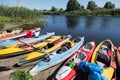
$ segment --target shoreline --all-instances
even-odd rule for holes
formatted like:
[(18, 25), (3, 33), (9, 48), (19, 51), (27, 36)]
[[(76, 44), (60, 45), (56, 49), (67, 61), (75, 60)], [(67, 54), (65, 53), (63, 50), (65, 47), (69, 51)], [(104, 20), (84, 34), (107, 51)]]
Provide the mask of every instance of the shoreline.
[[(13, 57), (2, 59), (0, 61), (0, 66), (1, 64), (0, 68), (0, 72), (1, 76), (0, 74), (0, 80), (13, 80), (11, 74), (13, 72), (18, 69), (20, 70), (24, 70), (28, 72), (38, 61), (39, 63), (39, 60), (35, 61), (21, 67), (15, 68), (13, 66), (19, 59), (26, 55), (27, 54), (23, 54), (23, 55)], [(57, 72), (59, 68), (60, 68), (64, 61), (54, 66), (42, 71), (37, 74), (38, 75), (33, 76), (34, 80), (51, 80), (54, 76), (56, 72), (56, 70)], [(3, 70), (3, 67), (8, 67), (12, 69), (9, 70)]]

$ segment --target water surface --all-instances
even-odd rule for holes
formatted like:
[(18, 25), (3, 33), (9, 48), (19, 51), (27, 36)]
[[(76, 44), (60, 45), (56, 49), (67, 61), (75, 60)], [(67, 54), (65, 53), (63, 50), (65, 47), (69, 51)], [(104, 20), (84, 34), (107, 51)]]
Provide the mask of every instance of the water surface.
[(73, 38), (80, 36), (84, 36), (85, 38), (85, 43), (89, 41), (94, 41), (92, 40), (96, 41), (97, 44), (103, 40), (108, 39), (109, 39), (115, 44), (113, 45), (120, 46), (120, 40), (119, 42), (120, 38), (119, 34), (120, 32), (120, 17), (86, 17), (82, 16), (78, 17), (70, 17), (54, 15), (47, 15), (45, 16), (44, 17), (45, 21), (44, 26), (42, 29), (42, 32), (55, 32), (57, 36), (58, 35), (66, 35), (70, 34), (74, 37)]

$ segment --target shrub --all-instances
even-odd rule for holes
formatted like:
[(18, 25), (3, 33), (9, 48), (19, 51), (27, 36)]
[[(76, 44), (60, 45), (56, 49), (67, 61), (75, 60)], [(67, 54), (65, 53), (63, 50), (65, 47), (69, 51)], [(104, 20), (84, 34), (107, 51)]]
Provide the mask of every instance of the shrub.
[(26, 71), (16, 70), (16, 71), (12, 73), (13, 79), (14, 80), (34, 80), (32, 76), (28, 73)]

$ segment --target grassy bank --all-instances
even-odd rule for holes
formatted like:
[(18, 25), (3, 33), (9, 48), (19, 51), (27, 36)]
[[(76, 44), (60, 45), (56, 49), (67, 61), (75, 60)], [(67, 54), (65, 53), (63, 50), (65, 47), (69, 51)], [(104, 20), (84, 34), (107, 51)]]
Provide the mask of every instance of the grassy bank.
[(42, 21), (42, 14), (39, 12), (40, 11), (35, 9), (33, 10), (23, 7), (12, 7), (1, 5), (0, 6), (0, 29), (2, 29), (7, 26), (4, 25), (10, 23), (11, 25), (14, 24), (12, 25), (17, 24), (31, 24), (38, 23)]
[(4, 30), (17, 27), (20, 27), (26, 30), (27, 29), (31, 29), (35, 27), (39, 27), (42, 26), (43, 20), (41, 19), (36, 19), (30, 20), (28, 21), (23, 19), (19, 20), (15, 20), (9, 17), (0, 16), (0, 30), (2, 30), (6, 29)]

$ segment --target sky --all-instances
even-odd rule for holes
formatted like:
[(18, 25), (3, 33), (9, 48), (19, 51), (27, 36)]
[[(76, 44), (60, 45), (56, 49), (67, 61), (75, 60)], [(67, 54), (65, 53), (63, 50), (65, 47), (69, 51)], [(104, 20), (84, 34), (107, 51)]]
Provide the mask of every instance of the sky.
[[(52, 6), (54, 6), (59, 9), (61, 8), (66, 9), (66, 6), (69, 0), (0, 0), (0, 4), (5, 5), (12, 6), (16, 6), (17, 5), (26, 7), (32, 9), (36, 9), (41, 10), (45, 9), (50, 10)], [(96, 6), (103, 7), (104, 6), (106, 2), (110, 1), (115, 4), (116, 7), (119, 8), (120, 8), (120, 0), (91, 0), (96, 2), (95, 3), (98, 5)], [(86, 7), (88, 3), (88, 1), (92, 1), (90, 0), (77, 0), (80, 4), (81, 5), (85, 6)]]

